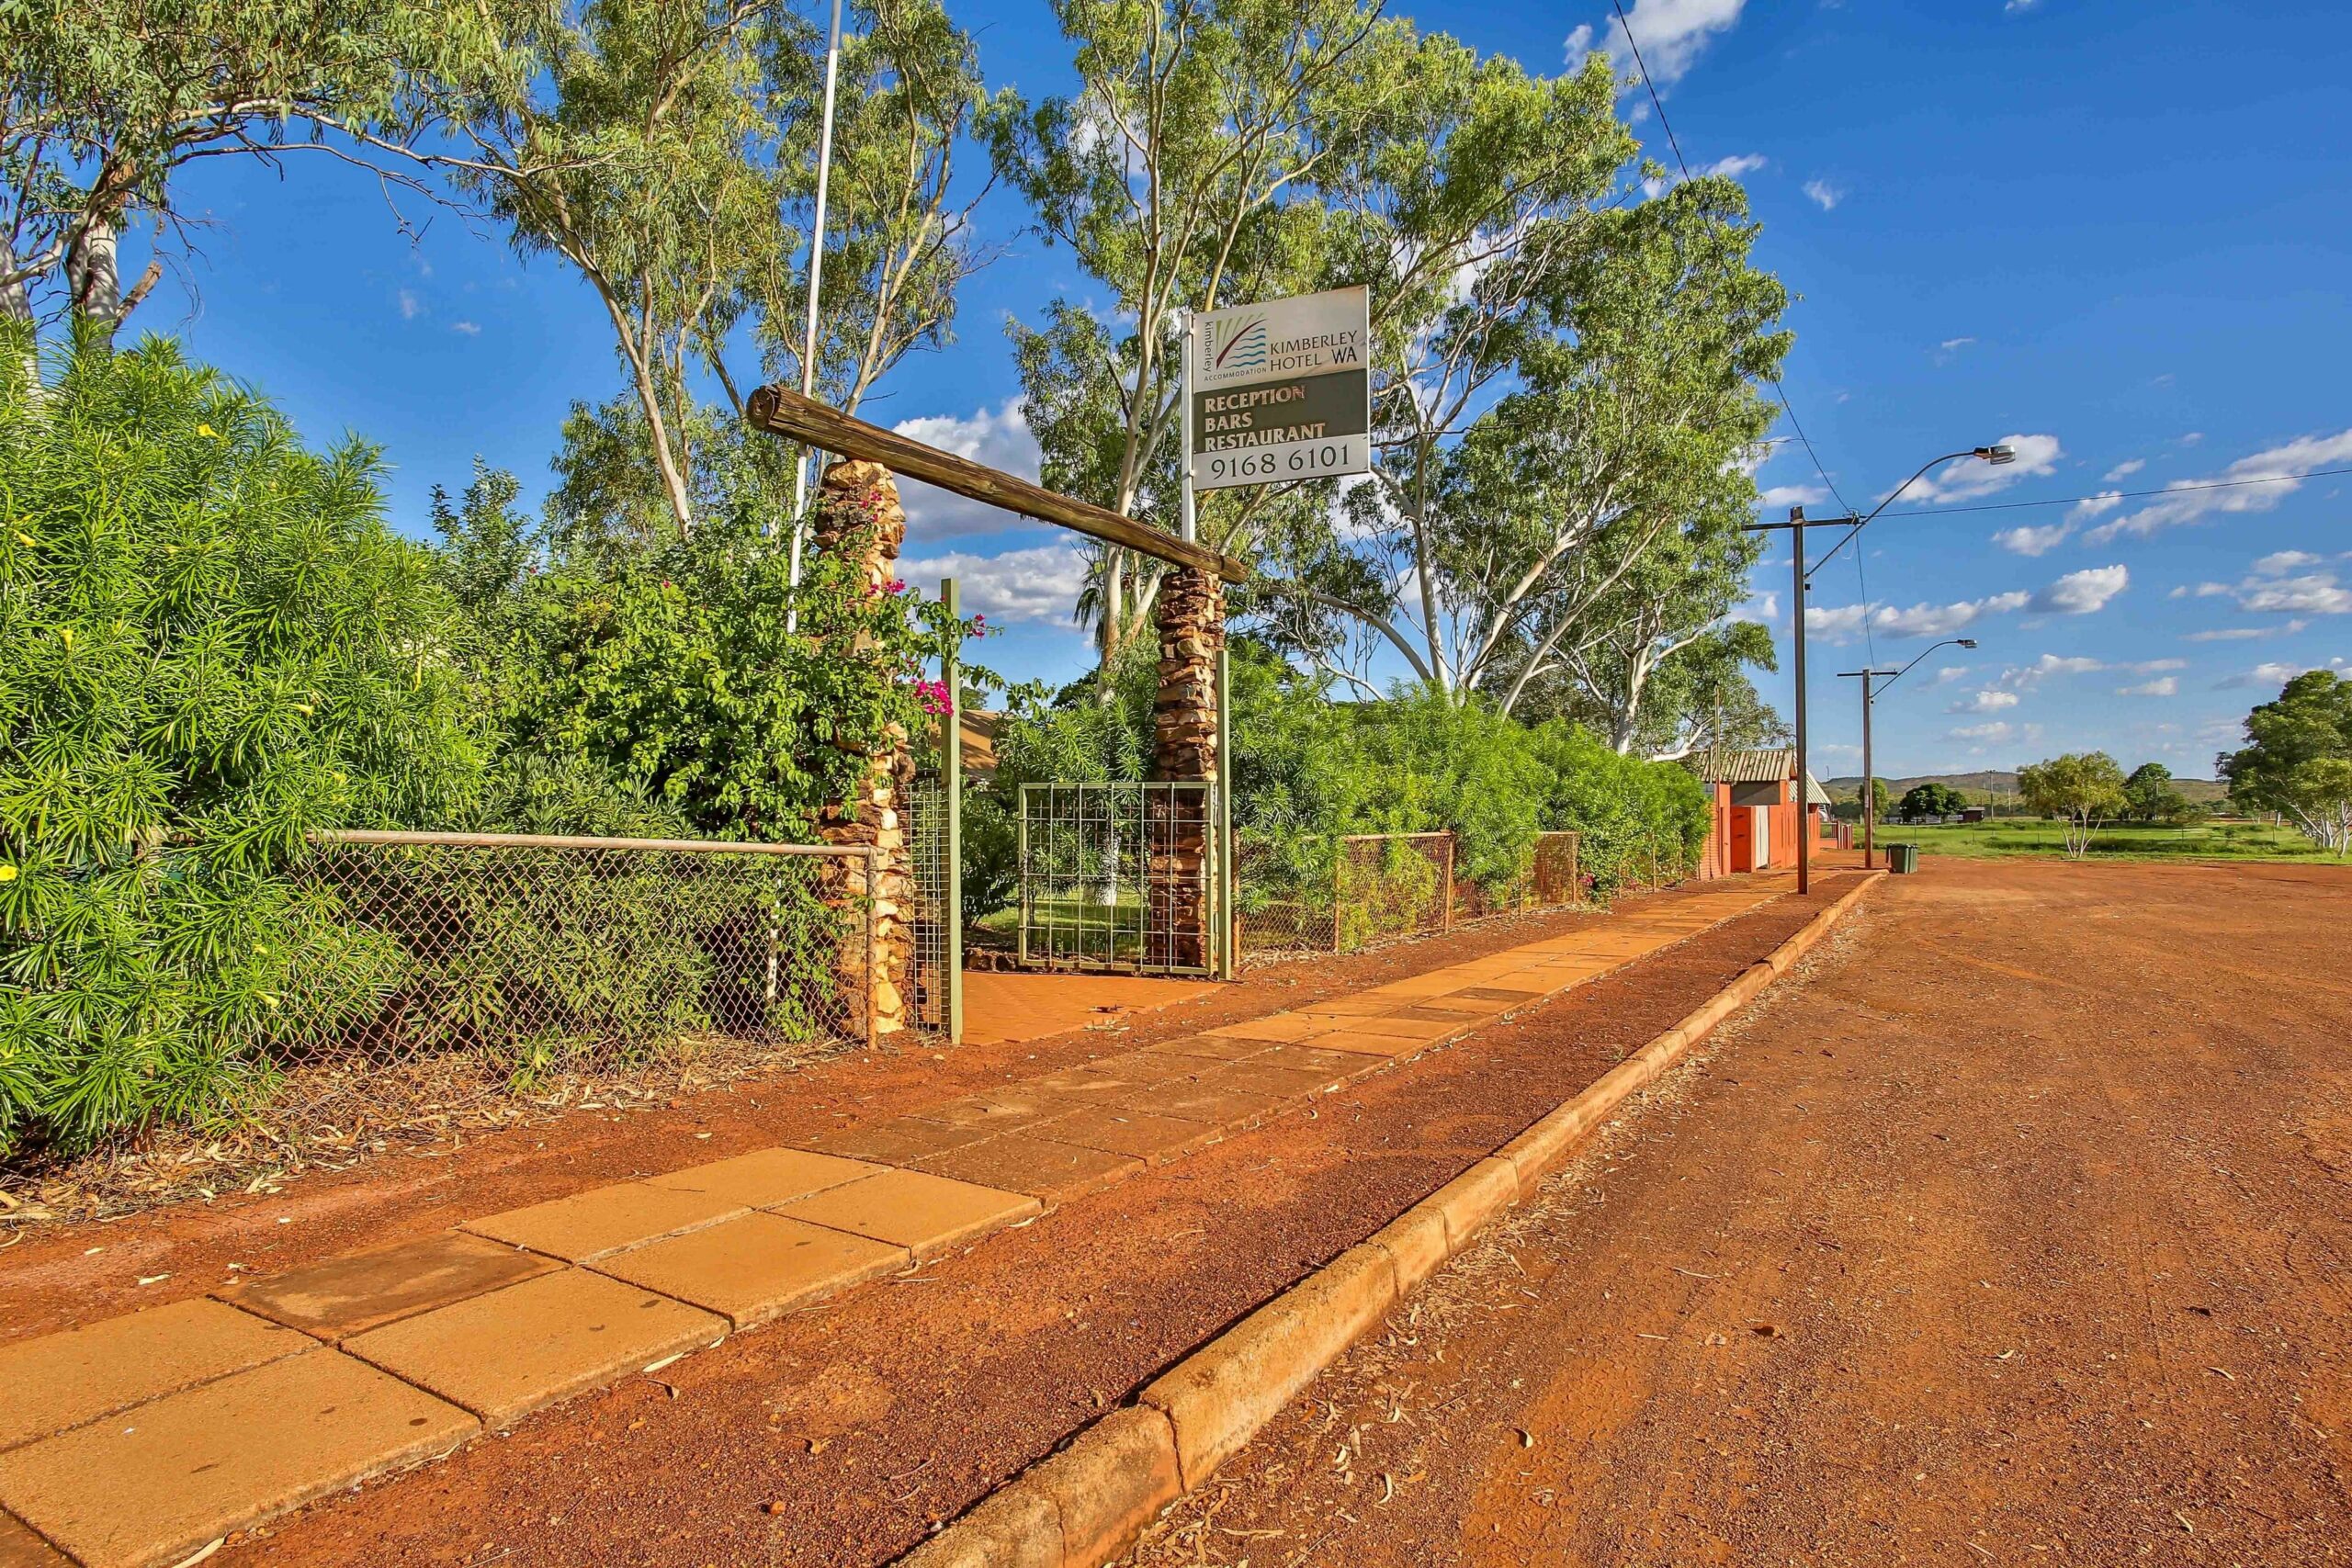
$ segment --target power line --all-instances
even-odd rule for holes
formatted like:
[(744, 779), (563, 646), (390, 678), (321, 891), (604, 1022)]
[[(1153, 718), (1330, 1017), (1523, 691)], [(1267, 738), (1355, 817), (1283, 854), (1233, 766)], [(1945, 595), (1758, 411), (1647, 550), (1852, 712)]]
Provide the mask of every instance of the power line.
[(1784, 388), (1778, 377), (1769, 377), (1770, 380), (1787, 417), (1825, 485), (1847, 513), (1855, 515), (1855, 509), (1844, 499), (1814, 447), (1786, 395)]
[(1948, 514), (2069, 505), (2085, 502), (2137, 499), (2272, 483), (2295, 482), (2306, 479), (2352, 474), (2352, 466), (2227, 481), (2212, 481), (2179, 484), (2159, 489), (2131, 491), (2107, 491), (2096, 495), (1996, 503), (1915, 508), (1882, 513), (1881, 517)]
[(1667, 136), (1685, 181), (1691, 177), (1657, 93), (1648, 73), (1632, 32), (1621, 0), (1612, 0), (1612, 4), (1645, 86)]

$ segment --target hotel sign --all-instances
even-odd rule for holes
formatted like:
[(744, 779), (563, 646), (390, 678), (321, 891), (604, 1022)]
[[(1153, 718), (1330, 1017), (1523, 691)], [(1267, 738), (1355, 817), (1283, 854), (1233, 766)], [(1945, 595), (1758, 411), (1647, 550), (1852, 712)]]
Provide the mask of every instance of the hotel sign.
[(1360, 287), (1199, 314), (1187, 355), (1191, 478), (1195, 491), (1369, 472), (1369, 289)]

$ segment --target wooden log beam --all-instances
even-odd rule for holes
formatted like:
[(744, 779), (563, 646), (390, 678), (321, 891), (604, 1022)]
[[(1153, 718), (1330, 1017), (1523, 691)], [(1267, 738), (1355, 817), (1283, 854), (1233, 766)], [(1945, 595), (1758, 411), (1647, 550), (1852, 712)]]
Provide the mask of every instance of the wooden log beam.
[(1092, 536), (1174, 564), (1197, 568), (1232, 583), (1246, 581), (1249, 570), (1239, 559), (1184, 540), (1099, 505), (1074, 498), (859, 420), (779, 385), (756, 388), (746, 402), (746, 418), (753, 426), (840, 456), (879, 463), (895, 472), (979, 502)]

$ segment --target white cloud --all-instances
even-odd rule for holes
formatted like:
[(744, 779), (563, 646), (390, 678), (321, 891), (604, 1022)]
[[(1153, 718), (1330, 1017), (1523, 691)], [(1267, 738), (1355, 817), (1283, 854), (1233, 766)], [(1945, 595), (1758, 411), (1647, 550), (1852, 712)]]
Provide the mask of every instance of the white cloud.
[(2284, 661), (2270, 661), (2260, 664), (2246, 671), (2232, 675), (2216, 683), (2215, 690), (2282, 687), (2287, 682), (2310, 670), (2323, 668), (2341, 670), (2346, 666), (2345, 659), (2334, 658), (2326, 666)]
[(1815, 202), (1825, 211), (1833, 210), (1847, 195), (1844, 189), (1823, 178), (1816, 177), (1805, 181), (1802, 187), (1804, 194)]
[(1994, 721), (1984, 724), (1954, 728), (1947, 732), (1949, 739), (1984, 742), (2007, 740), (2018, 733), (2016, 727), (2005, 721)]
[[(1614, 17), (1605, 23), (1607, 37), (1604, 48), (1620, 77), (1627, 77), (1635, 68), (1626, 37), (1626, 23), (1653, 82), (1662, 89), (1685, 75), (1715, 36), (1731, 29), (1738, 21), (1746, 0), (1635, 0), (1621, 24)], [(1577, 65), (1594, 48), (1596, 34), (1591, 25), (1580, 25), (1566, 37), (1565, 53), (1569, 65)]]
[(1808, 637), (1818, 637), (1833, 642), (1848, 641), (1860, 630), (1871, 611), (1871, 605), (1859, 604), (1840, 606), (1808, 605), (1804, 614)]
[(2030, 11), (2037, 7), (2040, 0), (2007, 0), (2004, 8), (2005, 14), (2019, 14)]
[(2276, 626), (2215, 628), (2184, 635), (2183, 640), (2197, 643), (2219, 642), (2258, 639), (2279, 635), (2290, 635), (2301, 632), (2309, 624), (2301, 619), (2292, 619)]
[(1770, 516), (1775, 513), (1785, 514), (1786, 509), (1792, 506), (1809, 506), (1820, 504), (1828, 499), (1828, 492), (1823, 487), (1799, 484), (1772, 486), (1763, 490), (1759, 497), (1760, 514)]
[(2101, 515), (2120, 506), (2125, 499), (2120, 491), (2110, 491), (2098, 493), (2077, 502), (2069, 513), (2070, 519), (2082, 520)]
[(2234, 592), (2240, 607), (2255, 613), (2352, 614), (2352, 588), (2342, 586), (2332, 573), (2321, 572), (2288, 577), (2247, 580)]
[(397, 305), (402, 321), (413, 321), (424, 312), (425, 306), (413, 290), (403, 288), (397, 291)]
[(2255, 573), (2268, 576), (2279, 575), (2303, 568), (2321, 565), (2326, 558), (2314, 554), (2295, 550), (2282, 550), (2258, 558), (2253, 563), (2252, 570)]
[(1967, 627), (1986, 615), (2023, 609), (2030, 597), (2024, 591), (2016, 591), (1974, 601), (1961, 601), (1939, 605), (1923, 603), (1903, 609), (1889, 607), (1879, 609), (1870, 621), (1873, 630), (1895, 637), (1946, 637)]
[(1946, 711), (1956, 714), (1970, 713), (1994, 713), (2016, 706), (2022, 699), (2014, 692), (1988, 689), (1976, 692), (1967, 698), (1949, 705)]
[(2119, 463), (2103, 475), (2103, 479), (2108, 482), (2119, 481), (2143, 469), (2145, 466), (2145, 459), (2134, 458)]
[(897, 570), (909, 581), (927, 584), (946, 576), (957, 579), (961, 608), (967, 614), (981, 613), (997, 621), (1070, 622), (1086, 574), (1086, 558), (1075, 546), (1059, 543), (1010, 550), (990, 557), (959, 551), (926, 558), (902, 559)]
[(2116, 688), (2118, 695), (2168, 697), (2177, 694), (2179, 684), (2177, 677), (2164, 676), (2137, 684)]
[[(2194, 480), (2176, 480), (2164, 494), (2086, 536), (2094, 544), (2124, 536), (2145, 537), (2165, 528), (2190, 524), (2213, 513), (2236, 514), (2271, 511), (2301, 486), (2301, 481), (2281, 478), (2299, 471), (2352, 463), (2352, 429), (2336, 434), (2304, 436), (2234, 461), (2219, 474)], [(2188, 489), (2194, 484), (2228, 485), (2234, 488)]]
[(2070, 615), (2085, 615), (2098, 612), (2129, 586), (2128, 567), (2118, 564), (2065, 574), (2032, 596), (2031, 607), (2038, 612)]
[(2012, 667), (2003, 671), (1997, 682), (2003, 687), (2018, 690), (2031, 689), (2043, 680), (2053, 676), (2083, 674), (2106, 670), (2108, 666), (2097, 660), (2082, 656), (2061, 656), (2045, 653), (2030, 665)]
[(2166, 658), (2133, 662), (2120, 667), (2132, 673), (2148, 674), (2188, 669), (2188, 660), (2177, 658)]
[(2052, 550), (2072, 535), (2074, 529), (2071, 522), (2046, 525), (2023, 525), (1995, 533), (1992, 540), (2002, 548), (2025, 557), (2037, 558)]
[(1972, 457), (1941, 466), (1920, 478), (1904, 493), (1905, 501), (1922, 502), (1969, 500), (1993, 493), (2029, 478), (2052, 475), (2064, 450), (2054, 434), (2012, 434), (1999, 439), (2014, 450), (2014, 461), (1999, 466)]
[(1939, 685), (1952, 683), (1963, 678), (1969, 673), (1972, 667), (1963, 665), (1939, 667), (1932, 682)]
[(451, 323), (451, 331), (469, 336), (478, 336), (481, 330), (478, 323), (465, 319)]
[[(1042, 457), (1019, 399), (1014, 397), (992, 412), (982, 408), (967, 418), (929, 416), (902, 421), (893, 427), (897, 433), (1033, 480), (1037, 478)], [(997, 531), (1026, 521), (1002, 510), (913, 480), (901, 480), (901, 494), (909, 516), (910, 540), (927, 541)]]
[(1941, 341), (1939, 347), (1947, 353), (1975, 344), (1977, 340), (1973, 336), (1960, 336)]
[(2178, 440), (2178, 445), (2186, 446), (2199, 445), (2204, 440), (2204, 434), (2199, 431), (2194, 431), (2184, 434)]

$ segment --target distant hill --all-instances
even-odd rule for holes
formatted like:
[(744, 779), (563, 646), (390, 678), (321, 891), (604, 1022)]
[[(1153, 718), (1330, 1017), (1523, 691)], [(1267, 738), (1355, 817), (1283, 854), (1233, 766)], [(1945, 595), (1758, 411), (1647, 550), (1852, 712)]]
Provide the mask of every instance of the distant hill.
[[(1921, 783), (1938, 783), (1958, 790), (1971, 803), (1981, 803), (1987, 795), (2007, 801), (2018, 798), (2017, 774), (2011, 771), (1988, 770), (1970, 773), (1897, 777), (1887, 776), (1886, 781), (1897, 800), (1910, 788)], [(2216, 781), (2176, 777), (2173, 785), (2190, 802), (2204, 804), (2218, 802), (2226, 796), (2226, 786)], [(1833, 798), (1856, 798), (1861, 781), (1857, 774), (1825, 780), (1824, 786)]]

